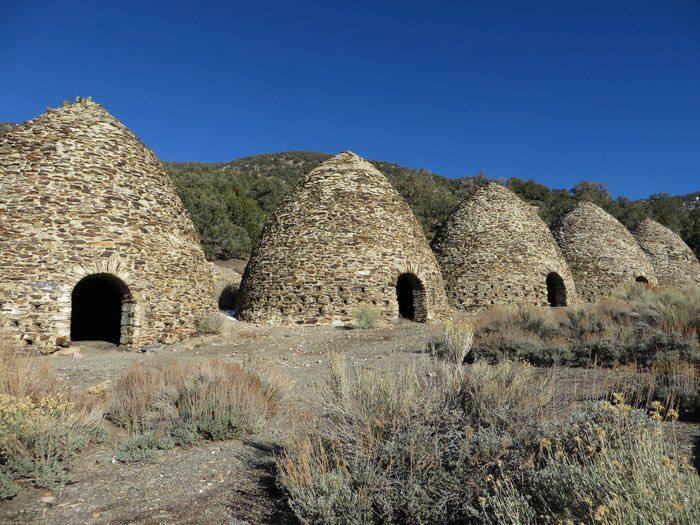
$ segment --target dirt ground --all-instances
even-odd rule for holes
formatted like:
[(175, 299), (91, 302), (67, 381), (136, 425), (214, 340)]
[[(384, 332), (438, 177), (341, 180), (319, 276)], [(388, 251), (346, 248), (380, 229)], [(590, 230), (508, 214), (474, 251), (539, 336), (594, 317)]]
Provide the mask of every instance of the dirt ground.
[[(285, 413), (262, 432), (240, 441), (202, 442), (190, 448), (161, 451), (154, 463), (123, 464), (114, 459), (115, 447), (124, 436), (114, 429), (107, 441), (81, 452), (72, 464), (73, 483), (53, 494), (45, 490), (26, 487), (14, 499), (0, 503), (0, 524), (40, 523), (45, 524), (248, 524), (281, 524), (294, 522), (274, 484), (274, 451), (284, 441)], [(374, 368), (398, 365), (425, 358), (424, 349), (437, 333), (436, 327), (403, 321), (394, 326), (369, 330), (352, 330), (330, 327), (277, 327), (257, 326), (230, 320), (223, 335), (199, 337), (173, 345), (149, 347), (145, 353), (123, 352), (108, 344), (88, 345), (82, 349), (82, 357), (55, 354), (44, 358), (50, 360), (57, 373), (77, 390), (104, 383), (108, 389), (122, 372), (136, 362), (144, 366), (174, 360), (199, 360), (215, 358), (236, 362), (252, 356), (270, 360), (278, 365), (292, 381), (289, 407), (298, 402), (305, 410), (318, 411), (315, 393), (327, 376), (329, 352), (342, 353), (349, 365)], [(547, 371), (556, 375), (558, 393), (564, 403), (595, 396), (605, 382), (604, 371), (560, 368)], [(679, 422), (675, 429), (686, 454), (700, 446), (700, 425)]]

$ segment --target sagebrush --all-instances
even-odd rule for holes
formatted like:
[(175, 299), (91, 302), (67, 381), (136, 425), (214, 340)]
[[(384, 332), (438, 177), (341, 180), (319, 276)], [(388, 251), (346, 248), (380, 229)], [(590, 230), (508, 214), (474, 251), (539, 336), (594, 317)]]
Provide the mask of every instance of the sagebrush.
[(574, 366), (587, 366), (593, 364), (608, 366), (633, 364), (645, 367), (682, 362), (700, 366), (700, 288), (676, 289), (655, 289), (634, 285), (596, 303), (561, 309), (525, 307), (492, 310), (483, 314), (476, 323), (478, 327), (474, 345), (478, 354), (494, 362), (504, 358), (523, 359), (540, 366), (559, 364)]
[[(331, 377), (323, 393), (324, 415), (317, 425), (292, 437), (277, 461), (278, 479), (291, 508), (302, 523), (327, 524), (419, 524), (510, 523), (514, 524), (575, 523), (693, 523), (700, 506), (700, 488), (697, 475), (664, 444), (658, 420), (664, 417), (657, 411), (650, 416), (620, 401), (591, 403), (564, 420), (556, 419), (550, 378), (528, 365), (505, 361), (493, 366), (481, 362), (469, 367), (447, 365), (439, 361), (380, 372), (346, 370), (341, 358), (333, 357)], [(665, 498), (659, 506), (653, 502)]]
[(219, 440), (234, 438), (259, 430), (268, 418), (276, 413), (286, 385), (286, 379), (275, 367), (261, 360), (251, 360), (239, 365), (216, 360), (202, 363), (175, 362), (165, 365), (145, 367), (135, 363), (116, 383), (106, 417), (115, 424), (141, 436), (130, 439), (120, 449), (120, 458), (125, 459), (136, 456), (142, 460), (140, 449), (147, 448), (149, 442), (153, 448), (170, 448), (176, 445), (188, 445), (200, 438)]
[(0, 499), (12, 497), (20, 490), (17, 481), (26, 481), (40, 487), (55, 488), (71, 480), (69, 466), (76, 452), (92, 441), (98, 441), (104, 437), (102, 398), (75, 396), (66, 385), (57, 380), (51, 368), (43, 362), (7, 345), (2, 344), (0, 351)]

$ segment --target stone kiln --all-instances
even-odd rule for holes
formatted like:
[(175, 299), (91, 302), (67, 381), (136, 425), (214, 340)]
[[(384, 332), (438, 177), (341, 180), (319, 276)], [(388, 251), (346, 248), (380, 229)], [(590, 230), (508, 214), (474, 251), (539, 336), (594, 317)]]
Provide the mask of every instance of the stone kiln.
[(75, 104), (65, 104), (17, 127), (0, 138), (0, 326), (11, 339), (47, 352), (72, 340), (91, 339), (105, 340), (136, 349), (149, 343), (171, 342), (194, 334), (196, 318), (214, 310), (211, 272), (198, 241), (194, 227), (157, 158), (131, 132), (95, 102), (79, 99)]
[(657, 278), (662, 285), (682, 287), (692, 285), (700, 286), (700, 263), (694, 253), (684, 242), (678, 234), (651, 219), (644, 219), (632, 231), (635, 238), (653, 266)]
[(549, 229), (537, 214), (536, 208), (524, 202), (508, 189), (492, 182), (470, 194), (452, 213), (438, 231), (432, 244), (445, 279), (448, 299), (453, 307), (461, 309), (494, 305), (526, 304), (544, 306), (566, 306), (576, 302), (576, 291), (571, 273)]
[(373, 165), (350, 152), (344, 152), (330, 159), (306, 175), (280, 206), (268, 222), (245, 270), (238, 298), (238, 315), (242, 320), (278, 324), (326, 324), (351, 322), (355, 309), (364, 305), (379, 307), (386, 322), (400, 316), (422, 321), (444, 314), (446, 306), (442, 276), (420, 226), (409, 207), (387, 180)]
[(653, 285), (658, 284), (654, 269), (630, 232), (612, 216), (596, 205), (588, 202), (580, 202), (575, 209), (558, 221), (554, 228), (554, 235), (572, 271), (578, 293), (585, 301), (592, 301), (609, 294), (616, 288), (636, 281)]

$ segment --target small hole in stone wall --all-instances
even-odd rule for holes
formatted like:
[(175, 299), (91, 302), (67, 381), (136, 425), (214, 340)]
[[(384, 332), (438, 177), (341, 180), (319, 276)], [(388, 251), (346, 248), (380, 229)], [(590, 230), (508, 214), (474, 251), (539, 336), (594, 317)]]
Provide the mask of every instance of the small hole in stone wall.
[(641, 276), (641, 275), (636, 277), (635, 281), (638, 283), (644, 284), (648, 284), (648, 280), (645, 276)]

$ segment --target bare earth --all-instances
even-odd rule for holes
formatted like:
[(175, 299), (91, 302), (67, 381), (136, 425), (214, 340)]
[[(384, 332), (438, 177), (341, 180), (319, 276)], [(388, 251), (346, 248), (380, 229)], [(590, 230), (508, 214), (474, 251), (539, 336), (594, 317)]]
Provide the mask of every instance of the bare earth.
[[(274, 452), (284, 441), (286, 414), (281, 414), (261, 435), (250, 436), (242, 441), (210, 442), (202, 441), (195, 447), (159, 452), (155, 463), (121, 464), (114, 459), (114, 449), (125, 436), (113, 428), (107, 441), (81, 452), (72, 464), (74, 482), (55, 494), (26, 486), (14, 499), (0, 503), (0, 524), (38, 523), (47, 524), (156, 524), (187, 523), (210, 524), (281, 524), (294, 522), (274, 484)], [(236, 362), (252, 356), (268, 359), (280, 366), (292, 381), (289, 406), (317, 412), (316, 388), (327, 376), (329, 352), (343, 353), (349, 365), (373, 368), (394, 366), (425, 358), (424, 347), (438, 332), (430, 325), (402, 322), (392, 327), (369, 330), (351, 330), (329, 327), (272, 327), (229, 321), (224, 335), (201, 337), (173, 345), (154, 347), (143, 353), (124, 352), (104, 344), (86, 345), (82, 358), (56, 354), (47, 357), (59, 374), (77, 389), (87, 388), (104, 382), (108, 388), (122, 372), (137, 361), (145, 366), (172, 360), (201, 360), (215, 358)], [(599, 394), (605, 379), (604, 371), (559, 368), (545, 373), (555, 373), (562, 405)], [(675, 430), (686, 454), (700, 448), (700, 424), (678, 423)]]

